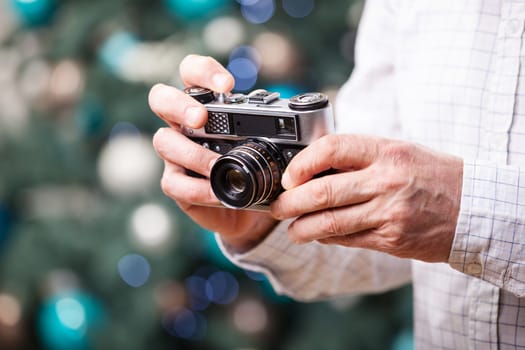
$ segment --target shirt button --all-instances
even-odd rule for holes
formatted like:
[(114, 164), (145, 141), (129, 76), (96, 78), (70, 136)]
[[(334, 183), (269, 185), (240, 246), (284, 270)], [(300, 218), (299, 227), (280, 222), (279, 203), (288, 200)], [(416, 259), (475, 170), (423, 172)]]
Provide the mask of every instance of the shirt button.
[(471, 275), (478, 276), (480, 275), (482, 270), (482, 266), (478, 263), (471, 263), (467, 265), (467, 273)]

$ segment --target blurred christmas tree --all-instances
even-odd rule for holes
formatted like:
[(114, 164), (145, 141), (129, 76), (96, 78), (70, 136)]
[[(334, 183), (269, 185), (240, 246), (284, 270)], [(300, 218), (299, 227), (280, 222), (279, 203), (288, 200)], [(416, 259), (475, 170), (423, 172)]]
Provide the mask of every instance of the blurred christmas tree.
[(235, 268), (221, 256), (211, 234), (192, 224), (160, 190), (161, 165), (150, 145), (151, 136), (162, 123), (148, 109), (147, 94), (152, 83), (163, 82), (179, 86), (178, 63), (188, 53), (216, 56), (236, 77), (238, 92), (260, 87), (279, 91), (286, 97), (301, 91), (322, 90), (332, 96), (351, 71), (355, 29), (362, 5), (361, 1), (267, 0), (111, 0), (0, 0), (0, 237), (0, 348), (7, 349), (362, 349), (410, 348), (410, 337), (400, 331), (410, 329), (410, 289), (406, 289), (382, 295), (302, 305), (275, 294), (262, 276)]

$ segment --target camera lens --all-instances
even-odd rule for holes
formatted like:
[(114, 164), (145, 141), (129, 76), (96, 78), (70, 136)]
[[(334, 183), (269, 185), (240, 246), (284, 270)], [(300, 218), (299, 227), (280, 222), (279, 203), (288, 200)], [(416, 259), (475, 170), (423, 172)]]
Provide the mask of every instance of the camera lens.
[(250, 139), (239, 145), (219, 158), (212, 168), (210, 178), (212, 188), (215, 194), (222, 204), (230, 208), (240, 209), (273, 200), (281, 191), (280, 181), (285, 164), (278, 147), (269, 142), (257, 139)]
[(226, 182), (231, 186), (231, 190), (235, 192), (241, 193), (245, 191), (248, 185), (247, 184), (247, 179), (242, 172), (237, 169), (230, 169), (226, 174)]

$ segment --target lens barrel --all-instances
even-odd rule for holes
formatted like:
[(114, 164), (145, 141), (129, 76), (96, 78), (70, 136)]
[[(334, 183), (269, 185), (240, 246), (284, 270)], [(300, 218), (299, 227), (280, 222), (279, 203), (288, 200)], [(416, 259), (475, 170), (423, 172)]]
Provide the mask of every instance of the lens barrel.
[(248, 139), (219, 158), (212, 167), (210, 177), (211, 186), (216, 196), (224, 206), (236, 209), (241, 209), (273, 200), (282, 190), (280, 183), (282, 174), (286, 165), (280, 151), (273, 143), (258, 139)]

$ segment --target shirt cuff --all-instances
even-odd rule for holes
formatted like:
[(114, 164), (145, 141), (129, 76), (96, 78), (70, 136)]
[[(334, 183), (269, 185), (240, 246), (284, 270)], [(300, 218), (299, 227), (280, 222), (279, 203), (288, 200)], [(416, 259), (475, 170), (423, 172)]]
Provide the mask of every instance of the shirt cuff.
[(520, 171), (512, 167), (465, 161), (464, 166), (461, 204), (457, 222), (455, 236), (449, 257), (449, 263), (451, 267), (465, 274), (482, 279), (492, 284), (517, 294), (523, 293), (523, 284), (519, 277), (523, 272), (521, 267), (523, 258), (519, 252), (523, 247), (522, 242), (518, 242), (514, 239), (523, 233), (523, 225), (519, 225), (520, 189)]

